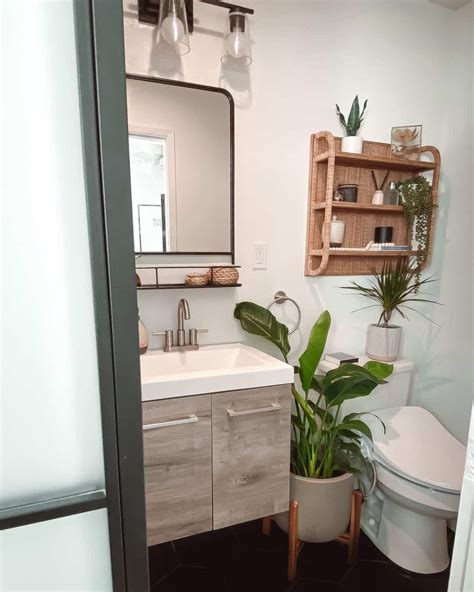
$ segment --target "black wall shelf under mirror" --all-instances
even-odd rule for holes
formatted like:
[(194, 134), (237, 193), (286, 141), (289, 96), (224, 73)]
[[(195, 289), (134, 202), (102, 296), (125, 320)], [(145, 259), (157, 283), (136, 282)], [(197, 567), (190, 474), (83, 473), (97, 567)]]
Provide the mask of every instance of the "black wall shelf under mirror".
[(136, 268), (138, 290), (177, 289), (231, 288), (240, 287), (238, 270), (240, 266), (227, 264), (219, 265), (194, 264), (186, 265), (168, 265), (144, 265)]

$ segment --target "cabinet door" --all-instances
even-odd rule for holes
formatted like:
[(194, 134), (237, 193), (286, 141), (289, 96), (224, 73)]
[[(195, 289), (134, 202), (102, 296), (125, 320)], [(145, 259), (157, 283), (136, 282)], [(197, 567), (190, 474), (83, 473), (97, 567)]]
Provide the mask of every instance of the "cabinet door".
[(291, 413), (289, 385), (277, 386), (222, 393), (212, 395), (213, 477), (213, 525), (215, 529), (288, 510), (289, 496), (290, 440), (290, 423)]
[(211, 395), (204, 395), (157, 401), (143, 403), (145, 483), (148, 545), (151, 545), (211, 530), (212, 526), (212, 477), (211, 454)]

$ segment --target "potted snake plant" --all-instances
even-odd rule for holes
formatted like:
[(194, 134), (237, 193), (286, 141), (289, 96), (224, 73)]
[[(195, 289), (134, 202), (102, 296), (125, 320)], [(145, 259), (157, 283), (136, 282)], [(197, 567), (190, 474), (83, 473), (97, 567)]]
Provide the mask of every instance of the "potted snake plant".
[(358, 95), (356, 95), (353, 101), (349, 115), (347, 120), (340, 110), (339, 106), (336, 103), (336, 111), (340, 121), (345, 130), (346, 134), (342, 139), (341, 144), (341, 151), (353, 153), (362, 153), (363, 147), (363, 139), (359, 136), (357, 134), (363, 120), (368, 101), (366, 99), (361, 113), (360, 109)]
[(421, 303), (440, 304), (429, 298), (425, 298), (423, 292), (419, 290), (436, 281), (433, 276), (421, 279), (419, 264), (413, 260), (398, 258), (395, 263), (385, 261), (380, 272), (374, 271), (372, 280), (369, 286), (363, 286), (356, 282), (351, 282), (351, 286), (343, 286), (343, 289), (347, 289), (357, 293), (375, 303), (364, 308), (379, 307), (381, 312), (377, 323), (369, 325), (367, 334), (366, 353), (371, 359), (386, 362), (395, 361), (399, 354), (402, 331), (402, 327), (393, 323), (394, 313), (398, 313), (403, 319), (408, 320), (406, 310), (418, 312), (413, 306)]
[[(370, 429), (358, 413), (343, 414), (343, 403), (347, 400), (368, 395), (392, 373), (392, 365), (369, 361), (365, 366), (346, 364), (328, 372), (325, 376), (315, 374), (323, 353), (331, 321), (330, 312), (324, 311), (312, 327), (307, 347), (295, 368), (299, 383), (293, 385), (294, 411), (292, 415), (292, 429), (290, 483), (290, 499), (299, 502), (299, 516), (298, 539), (309, 542), (324, 542), (332, 540), (344, 532), (350, 519), (351, 498), (354, 487), (354, 474), (364, 461), (360, 446), (363, 438), (372, 438)], [(249, 333), (262, 337), (276, 346), (287, 363), (290, 350), (287, 326), (279, 322), (270, 311), (254, 303), (243, 302), (236, 305), (234, 315), (240, 322), (243, 329)], [(288, 512), (274, 517), (281, 529), (288, 530)]]

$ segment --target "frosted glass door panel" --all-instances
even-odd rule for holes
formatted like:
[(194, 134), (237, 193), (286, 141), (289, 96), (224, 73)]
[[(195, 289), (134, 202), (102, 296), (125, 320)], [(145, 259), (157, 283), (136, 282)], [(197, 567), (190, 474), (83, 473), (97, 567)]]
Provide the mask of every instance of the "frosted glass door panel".
[(77, 515), (4, 531), (0, 534), (0, 590), (7, 592), (21, 591), (26, 592), (67, 592), (71, 591), (90, 592), (107, 592), (112, 590), (112, 585), (107, 528), (107, 513), (105, 509)]
[(104, 487), (104, 474), (97, 358), (79, 105), (79, 98), (72, 0), (53, 2), (31, 1), (4, 3), (3, 36), (4, 76), (8, 81), (3, 90), (5, 158), (2, 227), (2, 349), (0, 463), (0, 508)]

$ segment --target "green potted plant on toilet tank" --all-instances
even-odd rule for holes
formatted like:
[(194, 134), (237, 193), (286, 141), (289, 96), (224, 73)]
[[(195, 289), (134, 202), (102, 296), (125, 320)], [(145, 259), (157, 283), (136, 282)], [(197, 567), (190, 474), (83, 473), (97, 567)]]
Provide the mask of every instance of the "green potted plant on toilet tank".
[[(372, 439), (371, 431), (358, 413), (343, 414), (343, 403), (348, 400), (368, 395), (391, 374), (393, 366), (377, 362), (369, 362), (364, 366), (345, 364), (323, 376), (315, 374), (323, 353), (331, 322), (330, 314), (326, 311), (319, 316), (312, 328), (306, 349), (299, 358), (295, 371), (299, 378), (299, 385), (293, 384), (294, 412), (292, 416), (292, 427), (290, 489), (290, 498), (299, 502), (299, 519), (298, 538), (308, 542), (323, 542), (332, 540), (344, 532), (350, 520), (351, 497), (354, 486), (354, 474), (363, 459), (360, 446), (363, 438)], [(276, 346), (287, 363), (290, 350), (287, 327), (278, 321), (270, 311), (252, 302), (243, 302), (236, 305), (234, 315), (240, 322), (243, 329), (249, 333), (262, 337)], [(274, 518), (283, 530), (287, 530), (287, 512)]]
[(402, 331), (401, 327), (393, 323), (394, 314), (398, 313), (404, 320), (409, 320), (405, 311), (413, 311), (425, 316), (414, 308), (415, 305), (425, 303), (440, 304), (425, 295), (421, 289), (436, 281), (433, 276), (421, 279), (419, 266), (417, 262), (399, 258), (394, 262), (385, 261), (380, 272), (374, 271), (372, 280), (367, 287), (353, 281), (350, 286), (343, 286), (343, 289), (350, 290), (363, 296), (374, 303), (364, 308), (378, 307), (381, 311), (378, 322), (368, 325), (366, 348), (366, 353), (372, 359), (387, 362), (396, 360), (399, 354)]

